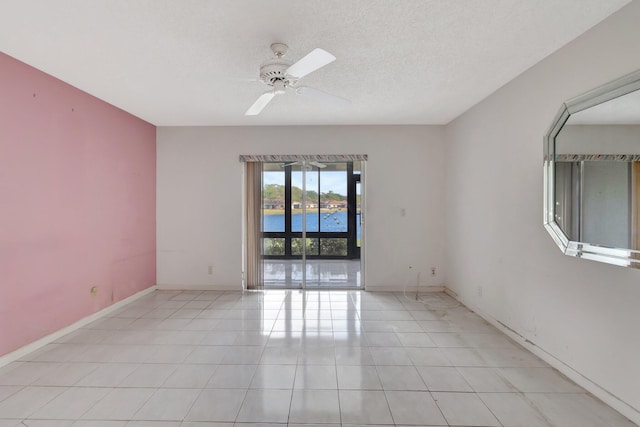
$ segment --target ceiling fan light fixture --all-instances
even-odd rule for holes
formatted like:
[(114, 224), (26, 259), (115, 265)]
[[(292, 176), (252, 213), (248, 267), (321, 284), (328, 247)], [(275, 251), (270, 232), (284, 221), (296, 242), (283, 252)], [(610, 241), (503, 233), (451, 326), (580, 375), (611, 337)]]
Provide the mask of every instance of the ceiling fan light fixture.
[(285, 81), (281, 80), (278, 80), (274, 82), (273, 87), (273, 93), (277, 95), (280, 94), (284, 94), (286, 85)]

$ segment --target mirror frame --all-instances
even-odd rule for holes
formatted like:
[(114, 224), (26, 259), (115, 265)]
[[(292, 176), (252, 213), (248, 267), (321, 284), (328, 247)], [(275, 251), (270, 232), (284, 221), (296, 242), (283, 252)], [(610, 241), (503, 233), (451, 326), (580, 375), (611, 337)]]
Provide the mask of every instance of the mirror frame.
[(626, 248), (616, 248), (570, 240), (555, 220), (555, 146), (556, 138), (571, 115), (581, 111), (635, 91), (640, 90), (640, 69), (563, 103), (544, 138), (544, 163), (543, 167), (544, 183), (544, 226), (563, 253), (567, 255), (627, 267), (640, 268), (640, 251)]

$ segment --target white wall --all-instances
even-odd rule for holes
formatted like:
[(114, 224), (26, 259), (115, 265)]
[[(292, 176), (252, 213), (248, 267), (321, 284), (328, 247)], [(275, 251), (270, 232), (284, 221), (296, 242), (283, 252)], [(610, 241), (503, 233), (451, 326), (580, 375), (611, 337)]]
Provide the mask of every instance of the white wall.
[(561, 103), (620, 76), (640, 68), (637, 42), (640, 36), (640, 2), (636, 1), (524, 73), (450, 124), (446, 129), (447, 225), (447, 286), (455, 292), (463, 302), (490, 318), (501, 322), (536, 345), (536, 351), (558, 366), (636, 422), (640, 423), (640, 307), (640, 271), (564, 256), (542, 226), (543, 178), (542, 174), (543, 138)]
[[(315, 127), (299, 126), (294, 127), (167, 127), (157, 129), (157, 245), (158, 285), (166, 287), (206, 287), (222, 289), (241, 289), (242, 172), (244, 166), (238, 161), (239, 154), (369, 154), (365, 180), (366, 192), (366, 288), (370, 290), (401, 290), (404, 284), (415, 286), (419, 271), (422, 285), (440, 285), (444, 282), (443, 249), (444, 244), (443, 189), (444, 164), (443, 128), (430, 126), (375, 126)], [(430, 275), (431, 266), (437, 268), (436, 278)], [(208, 275), (208, 265), (213, 265), (213, 275)], [(401, 216), (401, 208), (406, 209), (406, 216)]]

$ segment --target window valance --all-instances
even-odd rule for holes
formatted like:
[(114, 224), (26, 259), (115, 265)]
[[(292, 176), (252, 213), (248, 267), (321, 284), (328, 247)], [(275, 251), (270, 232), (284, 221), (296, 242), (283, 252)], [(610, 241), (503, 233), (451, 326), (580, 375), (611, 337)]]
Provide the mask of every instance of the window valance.
[(369, 158), (367, 154), (315, 154), (311, 155), (240, 155), (239, 160), (242, 162), (300, 162), (302, 161), (329, 162), (365, 161)]

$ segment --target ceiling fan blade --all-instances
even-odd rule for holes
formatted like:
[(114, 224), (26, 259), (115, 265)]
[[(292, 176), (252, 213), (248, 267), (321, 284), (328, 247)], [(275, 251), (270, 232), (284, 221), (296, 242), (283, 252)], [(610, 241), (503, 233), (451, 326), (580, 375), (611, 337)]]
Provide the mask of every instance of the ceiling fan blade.
[(297, 161), (296, 162), (286, 163), (281, 165), (282, 168), (289, 166), (306, 164), (308, 166), (313, 166), (322, 169), (327, 167), (327, 165), (318, 162), (312, 161), (305, 162)]
[(303, 86), (296, 89), (296, 93), (310, 99), (332, 105), (342, 107), (350, 105), (351, 101), (345, 98), (330, 94), (317, 89), (312, 88)]
[(319, 48), (317, 48), (292, 65), (286, 70), (286, 74), (297, 79), (301, 78), (322, 67), (336, 60), (336, 57), (324, 50)]
[(274, 97), (276, 93), (270, 92), (265, 92), (260, 96), (246, 112), (245, 115), (248, 116), (258, 115)]
[(231, 77), (230, 80), (234, 82), (251, 83), (261, 82), (261, 80), (257, 78), (243, 77)]

